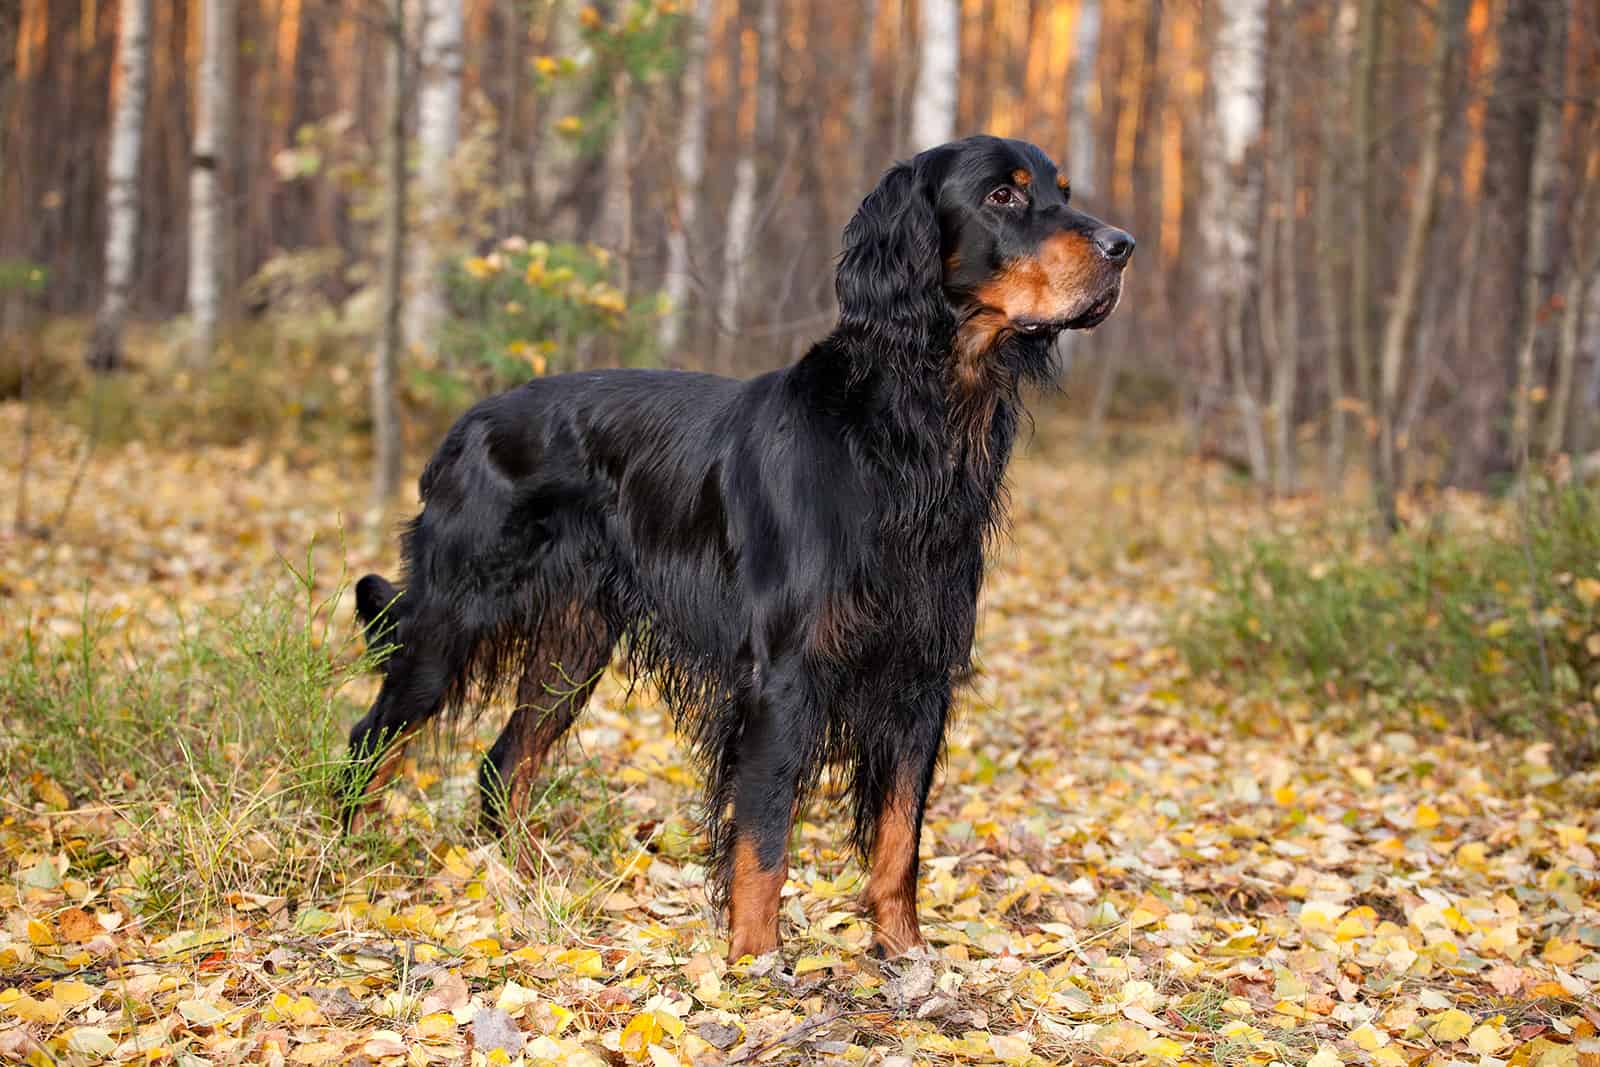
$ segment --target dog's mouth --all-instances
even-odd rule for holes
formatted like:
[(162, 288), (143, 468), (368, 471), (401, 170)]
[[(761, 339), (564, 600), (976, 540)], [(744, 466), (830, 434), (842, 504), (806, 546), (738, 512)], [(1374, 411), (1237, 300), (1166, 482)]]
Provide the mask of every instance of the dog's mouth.
[(1115, 310), (1120, 300), (1121, 290), (1120, 282), (1115, 282), (1084, 309), (1073, 315), (1046, 319), (1029, 317), (1013, 320), (1012, 326), (1019, 333), (1026, 336), (1054, 335), (1064, 330), (1091, 330), (1106, 320)]

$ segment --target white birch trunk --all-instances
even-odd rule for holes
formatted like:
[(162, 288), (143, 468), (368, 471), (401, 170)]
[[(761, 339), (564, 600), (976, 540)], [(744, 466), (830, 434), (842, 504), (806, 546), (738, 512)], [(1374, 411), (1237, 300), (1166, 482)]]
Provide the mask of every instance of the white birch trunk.
[(386, 189), (384, 210), (383, 321), (372, 372), (371, 395), (374, 430), (374, 509), (381, 511), (399, 488), (403, 447), (397, 391), (398, 366), (403, 344), (402, 320), (407, 236), (406, 215), (408, 176), (406, 164), (407, 37), (406, 0), (390, 0), (388, 15), (388, 109), (384, 144)]
[(410, 293), (405, 307), (404, 342), (411, 349), (425, 350), (434, 346), (445, 312), (443, 272), (450, 242), (452, 207), (451, 160), (459, 138), (462, 67), (463, 0), (425, 0), (417, 88), (418, 196), (419, 216), (410, 263)]
[(919, 151), (950, 141), (955, 136), (960, 44), (960, 0), (923, 0), (920, 7), (921, 23), (920, 61), (911, 116), (910, 147), (912, 151)]
[(108, 166), (108, 231), (105, 249), (105, 273), (104, 290), (86, 360), (91, 368), (102, 371), (114, 369), (122, 363), (121, 336), (129, 298), (139, 234), (139, 173), (150, 72), (150, 37), (152, 0), (122, 0), (117, 53), (120, 86), (112, 126)]
[(224, 184), (232, 159), (231, 140), (233, 135), (237, 38), (237, 0), (205, 0), (202, 13), (202, 50), (198, 80), (195, 133), (190, 178), (190, 244), (188, 296), (192, 330), (188, 355), (190, 366), (203, 367), (211, 362), (221, 321), (223, 296), (228, 286), (228, 265), (231, 245), (230, 213), (226, 210)]
[(667, 261), (664, 281), (670, 312), (662, 319), (659, 341), (663, 354), (670, 358), (680, 343), (687, 314), (691, 287), (690, 238), (697, 220), (704, 169), (706, 142), (705, 59), (713, 0), (698, 0), (689, 33), (682, 87), (683, 124), (675, 157), (676, 182), (675, 211), (667, 232)]
[(729, 203), (720, 300), (721, 320), (718, 344), (718, 369), (725, 373), (733, 371), (732, 350), (740, 325), (741, 273), (748, 254), (750, 233), (754, 219), (756, 184), (756, 166), (752, 152), (746, 149), (736, 162), (734, 191)]
[(1067, 173), (1077, 193), (1093, 193), (1098, 191), (1097, 161), (1098, 157), (1091, 101), (1097, 82), (1098, 53), (1100, 44), (1101, 14), (1100, 0), (1081, 0), (1074, 28), (1074, 48), (1069, 95)]
[(1210, 65), (1215, 99), (1215, 147), (1206, 160), (1206, 192), (1208, 207), (1201, 217), (1210, 280), (1222, 326), (1215, 341), (1224, 355), (1217, 365), (1232, 368), (1234, 400), (1240, 414), (1252, 475), (1264, 485), (1268, 477), (1268, 460), (1260, 407), (1253, 390), (1242, 325), (1245, 304), (1256, 283), (1256, 250), (1251, 235), (1255, 231), (1261, 193), (1260, 174), (1245, 165), (1249, 149), (1259, 140), (1262, 129), (1262, 67), (1265, 21), (1263, 0), (1226, 0), (1220, 5), (1223, 21)]
[[(742, 274), (753, 238), (758, 178), (756, 155), (760, 147), (770, 143), (774, 130), (761, 125), (762, 121), (776, 123), (777, 97), (776, 39), (779, 24), (777, 0), (762, 0), (757, 27), (759, 55), (753, 129), (741, 130), (741, 143), (735, 167), (735, 183), (728, 209), (720, 301), (721, 325), (717, 347), (717, 367), (726, 374), (736, 370), (732, 354), (741, 322)], [(741, 125), (749, 119), (742, 116)]]

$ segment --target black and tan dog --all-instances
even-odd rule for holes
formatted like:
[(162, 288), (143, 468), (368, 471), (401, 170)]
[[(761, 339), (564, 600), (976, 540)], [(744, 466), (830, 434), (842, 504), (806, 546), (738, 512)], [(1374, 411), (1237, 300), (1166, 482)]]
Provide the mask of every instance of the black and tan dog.
[(1021, 383), (1051, 381), (1056, 334), (1097, 325), (1116, 308), (1133, 239), (1070, 206), (1068, 182), (1034, 145), (978, 136), (929, 150), (889, 170), (847, 226), (837, 277), (840, 322), (795, 365), (746, 381), (669, 371), (597, 371), (544, 378), (477, 404), (455, 424), (420, 479), (424, 507), (403, 536), (404, 595), (375, 574), (358, 585), (358, 609), (369, 626), (394, 625), (394, 651), (374, 706), (351, 733), (351, 818), (394, 767), (402, 743), (433, 716), (517, 683), (516, 708), (484, 764), (483, 816), (493, 828), (530, 798), (530, 783), (550, 747), (570, 725), (613, 656), (657, 686), (704, 766), (713, 896), (730, 908), (730, 958), (775, 949), (791, 824), (827, 766), (839, 769), (850, 800), (854, 842), (870, 872), (866, 898), (879, 953), (897, 954), (921, 943), (916, 908), (918, 845), (925, 803), (941, 750), (953, 689), (968, 674), (986, 544), (1002, 519), (1003, 475), (1019, 425)]

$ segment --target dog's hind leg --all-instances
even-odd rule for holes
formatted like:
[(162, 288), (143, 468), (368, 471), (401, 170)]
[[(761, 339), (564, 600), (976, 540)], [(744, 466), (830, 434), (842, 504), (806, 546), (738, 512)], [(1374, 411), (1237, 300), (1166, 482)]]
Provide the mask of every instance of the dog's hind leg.
[(524, 818), (533, 796), (533, 785), (551, 747), (565, 734), (587, 703), (611, 657), (616, 639), (599, 613), (575, 608), (552, 615), (527, 653), (514, 712), (481, 765), (479, 777), (481, 824), (485, 831), (496, 836)]

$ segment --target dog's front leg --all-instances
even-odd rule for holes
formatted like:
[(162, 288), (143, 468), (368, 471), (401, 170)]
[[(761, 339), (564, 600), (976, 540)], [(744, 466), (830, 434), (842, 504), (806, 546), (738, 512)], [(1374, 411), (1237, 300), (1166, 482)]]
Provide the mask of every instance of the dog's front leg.
[(779, 948), (778, 917), (781, 891), (787, 877), (789, 834), (792, 827), (801, 775), (812, 773), (823, 725), (797, 656), (793, 661), (774, 665), (767, 671), (764, 683), (746, 706), (742, 733), (738, 742), (731, 873), (729, 889), (730, 963), (746, 955), (758, 956)]
[(905, 710), (905, 719), (894, 723), (864, 757), (876, 766), (861, 769), (857, 776), (857, 788), (875, 791), (856, 810), (876, 812), (865, 905), (875, 929), (871, 951), (878, 958), (896, 957), (923, 945), (917, 911), (920, 834), (927, 799), (942, 742), (951, 695), (947, 692), (927, 699), (922, 705)]

